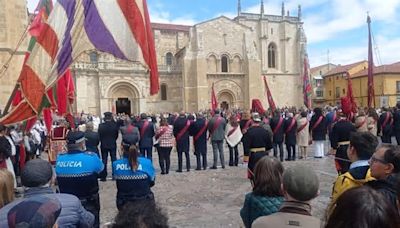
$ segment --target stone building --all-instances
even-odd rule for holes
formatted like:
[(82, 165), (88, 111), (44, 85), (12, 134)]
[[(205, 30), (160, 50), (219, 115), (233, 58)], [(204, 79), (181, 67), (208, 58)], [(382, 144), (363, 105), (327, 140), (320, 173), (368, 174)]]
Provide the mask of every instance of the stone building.
[(263, 102), (264, 108), (268, 107), (264, 92), (262, 75), (265, 75), (277, 106), (302, 106), (302, 76), (303, 57), (306, 50), (306, 40), (301, 19), (301, 10), (300, 5), (296, 16), (291, 16), (285, 11), (283, 3), (281, 15), (264, 15), (264, 5), (262, 0), (259, 14), (241, 12), (240, 0), (238, 0), (238, 16), (232, 19), (223, 16), (215, 18), (190, 26), (152, 23), (156, 47), (158, 66), (160, 74), (160, 91), (158, 95), (150, 96), (149, 89), (148, 72), (140, 65), (119, 60), (111, 56), (94, 50), (83, 54), (74, 64), (71, 68), (76, 80), (76, 103), (75, 111), (98, 114), (108, 111), (131, 113), (148, 112), (177, 111), (183, 110), (192, 111), (210, 109), (211, 88), (213, 83), (218, 102), (222, 108), (249, 108), (252, 99), (257, 98)]
[[(26, 0), (0, 0), (0, 74), (0, 109), (3, 109), (13, 90), (20, 73), (28, 43), (28, 37), (24, 36), (28, 22), (28, 17), (26, 4)], [(21, 36), (26, 38), (21, 40)]]

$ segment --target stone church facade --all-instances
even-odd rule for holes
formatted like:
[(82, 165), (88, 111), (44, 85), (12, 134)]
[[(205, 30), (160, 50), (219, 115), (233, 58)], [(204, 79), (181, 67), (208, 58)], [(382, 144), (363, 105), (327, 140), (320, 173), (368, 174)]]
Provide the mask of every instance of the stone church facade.
[(153, 27), (160, 77), (160, 91), (158, 95), (149, 96), (149, 87), (148, 72), (140, 65), (118, 60), (109, 55), (95, 51), (84, 53), (74, 64), (71, 68), (76, 80), (76, 111), (97, 114), (109, 111), (130, 113), (149, 112), (173, 112), (182, 110), (191, 111), (205, 110), (211, 108), (211, 89), (213, 84), (219, 105), (223, 108), (250, 108), (252, 98), (259, 98), (267, 109), (268, 105), (265, 96), (262, 74), (266, 76), (271, 91), (277, 106), (302, 106), (302, 62), (306, 47), (306, 40), (301, 19), (301, 11), (300, 7), (296, 16), (291, 16), (285, 11), (282, 5), (282, 15), (265, 15), (263, 3), (258, 14), (245, 13), (241, 12), (239, 0), (238, 7), (238, 15), (233, 19), (222, 16), (190, 26), (153, 23)]

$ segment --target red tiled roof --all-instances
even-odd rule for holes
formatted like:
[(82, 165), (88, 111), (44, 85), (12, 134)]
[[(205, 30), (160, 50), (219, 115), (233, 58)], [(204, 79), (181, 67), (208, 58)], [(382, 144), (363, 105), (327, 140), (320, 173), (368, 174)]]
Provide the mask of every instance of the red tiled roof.
[[(373, 73), (375, 74), (392, 73), (400, 73), (400, 62), (396, 62), (396, 63), (385, 65), (378, 66), (374, 66)], [(352, 78), (357, 77), (367, 76), (368, 74), (368, 68), (367, 68), (353, 75), (352, 74)]]
[(344, 73), (348, 71), (352, 68), (365, 62), (368, 62), (364, 60), (365, 61), (362, 61), (347, 65), (342, 65), (344, 66), (339, 65), (335, 68), (325, 74), (324, 77), (327, 76), (333, 75), (341, 73)]
[(178, 31), (189, 32), (191, 26), (183, 25), (167, 24), (159, 23), (151, 23), (153, 31), (154, 30), (167, 30)]

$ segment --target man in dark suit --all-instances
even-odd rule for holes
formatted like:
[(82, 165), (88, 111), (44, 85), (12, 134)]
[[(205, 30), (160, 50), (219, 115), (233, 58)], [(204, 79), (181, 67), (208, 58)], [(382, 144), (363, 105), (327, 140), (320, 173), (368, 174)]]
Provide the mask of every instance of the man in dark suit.
[(152, 121), (149, 121), (148, 118), (147, 114), (143, 113), (142, 113), (140, 117), (141, 117), (141, 121), (139, 122), (137, 126), (139, 130), (140, 134), (140, 136), (139, 147), (141, 156), (146, 157), (152, 161), (153, 138), (155, 135), (155, 130)]
[[(205, 171), (207, 167), (207, 127), (208, 123), (206, 119), (202, 113), (198, 113), (196, 121), (192, 123), (192, 124), (190, 128), (190, 135), (193, 136), (193, 141), (196, 158), (197, 164), (196, 170), (201, 170), (201, 166)], [(202, 157), (202, 161), (201, 163), (201, 159)]]
[(395, 126), (393, 127), (395, 138), (396, 136), (397, 145), (400, 145), (400, 103), (399, 101), (396, 105), (396, 112), (395, 110), (393, 117), (394, 121), (393, 125)]
[(118, 128), (117, 124), (114, 120), (111, 112), (105, 112), (104, 115), (104, 122), (99, 125), (99, 127), (98, 131), (101, 144), (101, 155), (104, 166), (104, 168), (101, 174), (100, 173), (101, 179), (101, 181), (106, 181), (107, 173), (107, 164), (108, 154), (110, 154), (111, 160), (113, 163), (116, 159), (116, 151), (117, 147), (116, 145), (116, 141), (118, 137)]
[(280, 161), (283, 161), (283, 156), (284, 152), (283, 150), (284, 130), (284, 120), (281, 114), (277, 109), (274, 113), (274, 115), (270, 122), (270, 125), (273, 132), (273, 146), (274, 156), (277, 157), (278, 153), (278, 149), (279, 147), (279, 151)]
[(392, 115), (387, 108), (382, 108), (382, 112), (383, 111), (379, 118), (378, 123), (378, 133), (381, 133), (381, 137), (382, 143), (387, 143), (391, 144), (391, 139), (393, 128), (393, 119)]
[(288, 117), (285, 121), (284, 124), (285, 138), (285, 142), (287, 150), (288, 156), (286, 160), (288, 161), (292, 161), (296, 160), (296, 142), (297, 126), (297, 122), (295, 118), (293, 117), (293, 113), (288, 113)]
[(185, 153), (186, 161), (186, 165), (187, 171), (190, 171), (190, 167), (189, 146), (189, 134), (190, 122), (186, 117), (185, 113), (181, 112), (175, 122), (173, 126), (173, 133), (175, 137), (176, 141), (176, 145), (178, 156), (178, 168), (177, 172), (182, 172), (182, 164), (183, 160), (182, 156), (184, 152)]

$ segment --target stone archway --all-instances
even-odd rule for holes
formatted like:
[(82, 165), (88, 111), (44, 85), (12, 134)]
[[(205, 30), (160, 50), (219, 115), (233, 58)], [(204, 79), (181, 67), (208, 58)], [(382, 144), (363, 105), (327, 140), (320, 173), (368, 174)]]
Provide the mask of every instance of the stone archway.
[(136, 86), (126, 81), (117, 81), (109, 86), (106, 93), (107, 105), (108, 109), (114, 113), (120, 113), (133, 114), (139, 113), (140, 107), (140, 101), (139, 103), (140, 96), (139, 91)]
[(221, 109), (225, 110), (230, 109), (234, 107), (235, 107), (236, 100), (234, 95), (231, 91), (227, 90), (223, 90), (218, 93), (217, 99)]

